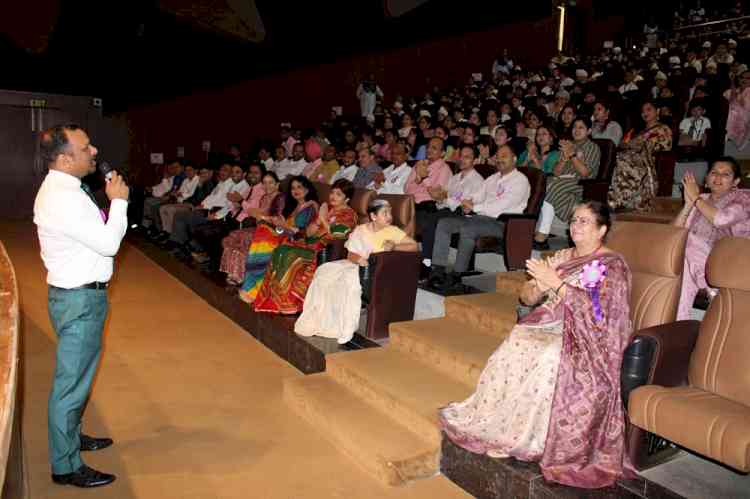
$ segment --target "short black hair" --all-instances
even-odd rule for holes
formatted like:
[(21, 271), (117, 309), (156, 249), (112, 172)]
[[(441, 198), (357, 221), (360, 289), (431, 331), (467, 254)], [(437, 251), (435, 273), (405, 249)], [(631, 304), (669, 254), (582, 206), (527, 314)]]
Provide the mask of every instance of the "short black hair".
[(336, 189), (342, 190), (341, 191), (350, 201), (353, 197), (355, 190), (354, 186), (352, 182), (345, 178), (340, 178), (334, 182), (331, 186), (331, 190)]
[(261, 180), (266, 173), (266, 170), (267, 172), (265, 165), (261, 162), (253, 162), (248, 165), (246, 172), (247, 171), (249, 171), (254, 166), (259, 168), (261, 172)]
[(43, 163), (49, 167), (56, 161), (59, 155), (67, 153), (69, 149), (69, 140), (66, 132), (80, 130), (80, 125), (70, 123), (55, 126), (43, 131), (40, 137), (40, 157)]

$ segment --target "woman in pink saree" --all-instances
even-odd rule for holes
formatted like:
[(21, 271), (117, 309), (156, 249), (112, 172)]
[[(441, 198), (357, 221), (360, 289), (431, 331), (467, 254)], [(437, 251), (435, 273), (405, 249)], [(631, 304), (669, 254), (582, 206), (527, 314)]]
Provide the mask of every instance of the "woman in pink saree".
[(526, 269), (533, 279), (522, 289), (521, 300), (528, 304), (542, 303), (519, 321), (509, 336), (492, 355), (480, 378), (476, 391), (465, 401), (451, 404), (440, 411), (440, 425), (451, 440), (467, 450), (495, 457), (513, 457), (520, 460), (538, 462), (547, 480), (577, 487), (596, 488), (609, 486), (622, 476), (632, 476), (625, 448), (625, 418), (620, 393), (620, 372), (623, 353), (629, 342), (632, 330), (629, 314), (630, 271), (622, 256), (604, 247), (604, 239), (610, 225), (609, 207), (596, 202), (584, 202), (575, 209), (570, 228), (575, 248), (560, 251), (547, 260), (528, 260)]
[(685, 202), (683, 208), (672, 223), (677, 226), (689, 229), (685, 252), (685, 260), (677, 320), (686, 320), (691, 318), (691, 312), (696, 295), (700, 289), (706, 289), (712, 298), (717, 291), (708, 286), (705, 275), (706, 262), (713, 246), (722, 238), (731, 236), (750, 238), (750, 191), (737, 188), (742, 178), (740, 166), (734, 158), (724, 157), (714, 162), (706, 178), (706, 183), (709, 193), (702, 194), (693, 175), (689, 172), (682, 180)]

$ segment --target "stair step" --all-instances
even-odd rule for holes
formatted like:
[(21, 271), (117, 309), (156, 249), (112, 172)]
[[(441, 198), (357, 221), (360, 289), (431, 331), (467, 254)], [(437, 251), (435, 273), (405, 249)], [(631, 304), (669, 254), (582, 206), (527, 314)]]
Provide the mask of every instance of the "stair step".
[(386, 346), (386, 348), (370, 349), (353, 352), (340, 353), (327, 356), (326, 371), (328, 375), (371, 404), (381, 409), (408, 428), (436, 445), (440, 444), (441, 436), (437, 424), (437, 410), (451, 402), (463, 400), (472, 393), (474, 387), (451, 377), (410, 355)]
[(438, 475), (428, 479), (416, 481), (403, 487), (404, 495), (404, 499), (470, 499), (473, 497), (461, 488), (442, 475)]
[(453, 296), (445, 298), (445, 317), (461, 321), (463, 325), (461, 331), (471, 328), (479, 332), (495, 337), (505, 338), (517, 321), (518, 296), (513, 296), (503, 293), (481, 293), (470, 295)]
[(325, 373), (284, 379), (284, 399), (287, 404), (330, 440), (341, 451), (367, 472), (387, 485), (401, 485), (415, 479), (424, 478), (434, 475), (438, 470), (439, 445), (424, 439), (403, 427), (388, 414), (364, 401), (342, 384), (338, 383)]
[(510, 271), (508, 272), (498, 272), (496, 275), (496, 291), (499, 293), (504, 293), (512, 296), (519, 297), (521, 289), (528, 279), (528, 274), (524, 271)]
[(477, 332), (467, 326), (466, 321), (449, 318), (439, 318), (419, 321), (390, 323), (390, 340), (388, 348), (393, 348), (416, 357), (423, 362), (463, 383), (474, 387), (489, 357), (504, 339)]

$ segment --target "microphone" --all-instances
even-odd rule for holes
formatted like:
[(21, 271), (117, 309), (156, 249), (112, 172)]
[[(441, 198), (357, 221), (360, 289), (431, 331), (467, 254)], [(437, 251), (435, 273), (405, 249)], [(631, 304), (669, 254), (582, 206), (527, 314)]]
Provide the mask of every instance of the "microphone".
[(111, 181), (113, 174), (115, 170), (110, 166), (108, 162), (104, 161), (97, 162), (97, 167), (99, 171), (104, 177), (107, 182)]

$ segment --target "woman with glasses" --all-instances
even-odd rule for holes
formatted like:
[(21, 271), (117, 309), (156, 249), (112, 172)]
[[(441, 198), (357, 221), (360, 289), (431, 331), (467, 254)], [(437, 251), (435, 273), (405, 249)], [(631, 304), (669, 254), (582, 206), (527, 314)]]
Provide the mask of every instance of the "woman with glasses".
[(570, 231), (575, 247), (557, 252), (551, 258), (527, 260), (527, 271), (531, 278), (522, 290), (521, 300), (535, 309), (521, 319), (488, 361), (474, 393), (463, 402), (453, 403), (439, 411), (439, 420), (442, 428), (453, 442), (469, 451), (497, 458), (513, 457), (520, 460), (538, 462), (546, 480), (583, 488), (607, 487), (626, 474), (629, 466), (625, 445), (625, 418), (620, 392), (620, 369), (623, 353), (629, 342), (632, 331), (629, 309), (631, 274), (623, 257), (604, 246), (611, 222), (608, 206), (597, 202), (583, 202), (576, 207), (571, 222)]
[(728, 236), (750, 237), (750, 192), (738, 188), (741, 180), (741, 170), (735, 159), (730, 157), (724, 157), (715, 161), (706, 178), (708, 193), (702, 194), (693, 174), (688, 172), (682, 181), (685, 204), (673, 222), (674, 226), (685, 227), (689, 230), (685, 253), (685, 260), (677, 320), (691, 319), (690, 314), (696, 294), (701, 289), (707, 289), (711, 298), (717, 292), (708, 286), (705, 275), (706, 262), (712, 248), (717, 241)]

